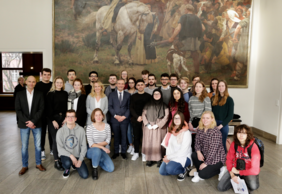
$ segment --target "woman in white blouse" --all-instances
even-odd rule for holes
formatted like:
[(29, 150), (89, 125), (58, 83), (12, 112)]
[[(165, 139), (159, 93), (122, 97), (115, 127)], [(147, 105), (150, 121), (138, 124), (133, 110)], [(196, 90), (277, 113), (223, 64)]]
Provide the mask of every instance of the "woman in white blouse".
[(177, 180), (182, 182), (185, 178), (185, 177), (188, 172), (188, 168), (191, 163), (191, 155), (192, 151), (191, 146), (191, 135), (190, 131), (187, 131), (188, 126), (184, 124), (185, 118), (182, 112), (177, 111), (173, 117), (171, 126), (168, 128), (168, 132), (165, 137), (161, 145), (166, 148), (166, 154), (163, 159), (163, 162), (160, 167), (159, 172), (162, 175), (178, 175)]
[(95, 180), (99, 179), (98, 178), (98, 166), (99, 166), (104, 170), (108, 172), (113, 172), (114, 170), (114, 165), (109, 155), (108, 155), (110, 152), (109, 148), (109, 144), (111, 140), (111, 132), (110, 125), (102, 121), (106, 118), (105, 116), (100, 108), (95, 108), (97, 109), (94, 109), (91, 115), (91, 121), (94, 122), (87, 126), (86, 133), (88, 143), (90, 148), (88, 150), (86, 155), (87, 157), (88, 158), (92, 160), (92, 168), (93, 166), (92, 177)]
[[(97, 108), (100, 108), (102, 111), (104, 115), (106, 115), (108, 111), (108, 99), (106, 95), (104, 93), (105, 88), (101, 82), (95, 82), (93, 86), (91, 92), (88, 96), (86, 101), (87, 115), (87, 125), (91, 124), (91, 115), (93, 110)], [(107, 123), (106, 116), (103, 122), (106, 123)]]

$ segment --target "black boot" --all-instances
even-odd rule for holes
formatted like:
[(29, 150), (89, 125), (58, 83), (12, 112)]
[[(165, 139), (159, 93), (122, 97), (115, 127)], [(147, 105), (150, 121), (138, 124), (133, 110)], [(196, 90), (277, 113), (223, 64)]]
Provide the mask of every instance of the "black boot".
[(64, 171), (64, 167), (63, 169), (61, 162), (58, 160), (56, 161), (55, 162), (54, 166), (57, 170), (61, 171)]
[(161, 166), (162, 162), (162, 160), (159, 160), (157, 163), (157, 167), (159, 168)]
[(92, 172), (92, 176), (93, 180), (97, 180), (98, 178), (98, 168), (93, 168)]

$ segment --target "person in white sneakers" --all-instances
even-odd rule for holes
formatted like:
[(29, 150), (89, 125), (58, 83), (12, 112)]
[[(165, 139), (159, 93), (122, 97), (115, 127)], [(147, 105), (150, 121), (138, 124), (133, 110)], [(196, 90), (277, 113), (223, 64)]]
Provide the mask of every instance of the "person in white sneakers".
[[(147, 102), (151, 100), (151, 95), (147, 93), (144, 92), (145, 84), (143, 80), (139, 79), (136, 83), (136, 87), (138, 91), (138, 93), (133, 94), (130, 99), (130, 105), (131, 121), (133, 126), (134, 144), (134, 154), (131, 159), (135, 160), (140, 157), (139, 156), (140, 139), (142, 138), (143, 132), (142, 127), (143, 125), (142, 112)], [(144, 162), (146, 161), (145, 156), (146, 155), (142, 154), (142, 161)]]
[(202, 114), (197, 131), (195, 143), (195, 152), (192, 153), (192, 159), (195, 166), (198, 172), (194, 172), (194, 178), (192, 178), (192, 182), (199, 182), (200, 180), (207, 179), (219, 174), (220, 177), (226, 172), (220, 168), (224, 169), (223, 165), (225, 164), (226, 156), (224, 148), (222, 142), (222, 135), (220, 131), (216, 126), (216, 123), (214, 115), (211, 111), (206, 111)]
[(190, 131), (187, 130), (189, 126), (184, 123), (185, 119), (183, 113), (178, 111), (173, 117), (173, 121), (171, 125), (168, 129), (168, 132), (165, 137), (161, 145), (166, 148), (166, 154), (163, 159), (163, 161), (158, 172), (162, 175), (178, 175), (177, 180), (182, 182), (185, 178), (185, 177), (188, 172), (188, 168), (191, 163), (191, 156), (192, 150), (191, 146), (192, 140)]

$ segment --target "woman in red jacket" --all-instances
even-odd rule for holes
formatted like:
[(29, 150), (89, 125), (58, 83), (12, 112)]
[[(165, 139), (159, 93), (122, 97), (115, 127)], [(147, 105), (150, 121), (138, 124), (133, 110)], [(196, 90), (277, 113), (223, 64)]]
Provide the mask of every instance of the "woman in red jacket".
[[(261, 157), (260, 152), (258, 146), (254, 142), (254, 137), (252, 132), (249, 126), (245, 125), (240, 125), (235, 128), (233, 139), (234, 139), (231, 145), (227, 155), (226, 165), (228, 172), (226, 172), (220, 180), (218, 187), (218, 191), (227, 191), (232, 187), (230, 179), (231, 179), (238, 184), (238, 176), (240, 179), (244, 179), (249, 190), (252, 191), (258, 189), (259, 184), (260, 161)], [(251, 158), (248, 153), (248, 149), (251, 145)], [(237, 152), (236, 150), (235, 146), (237, 148)]]

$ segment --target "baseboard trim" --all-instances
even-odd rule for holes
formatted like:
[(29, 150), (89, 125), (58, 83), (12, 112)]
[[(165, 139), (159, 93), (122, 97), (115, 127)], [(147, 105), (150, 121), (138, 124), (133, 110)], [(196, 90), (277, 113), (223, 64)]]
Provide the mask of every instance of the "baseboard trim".
[(255, 135), (258, 135), (263, 137), (275, 143), (276, 143), (276, 141), (277, 137), (274, 135), (259, 129), (254, 127), (252, 127), (252, 130)]

